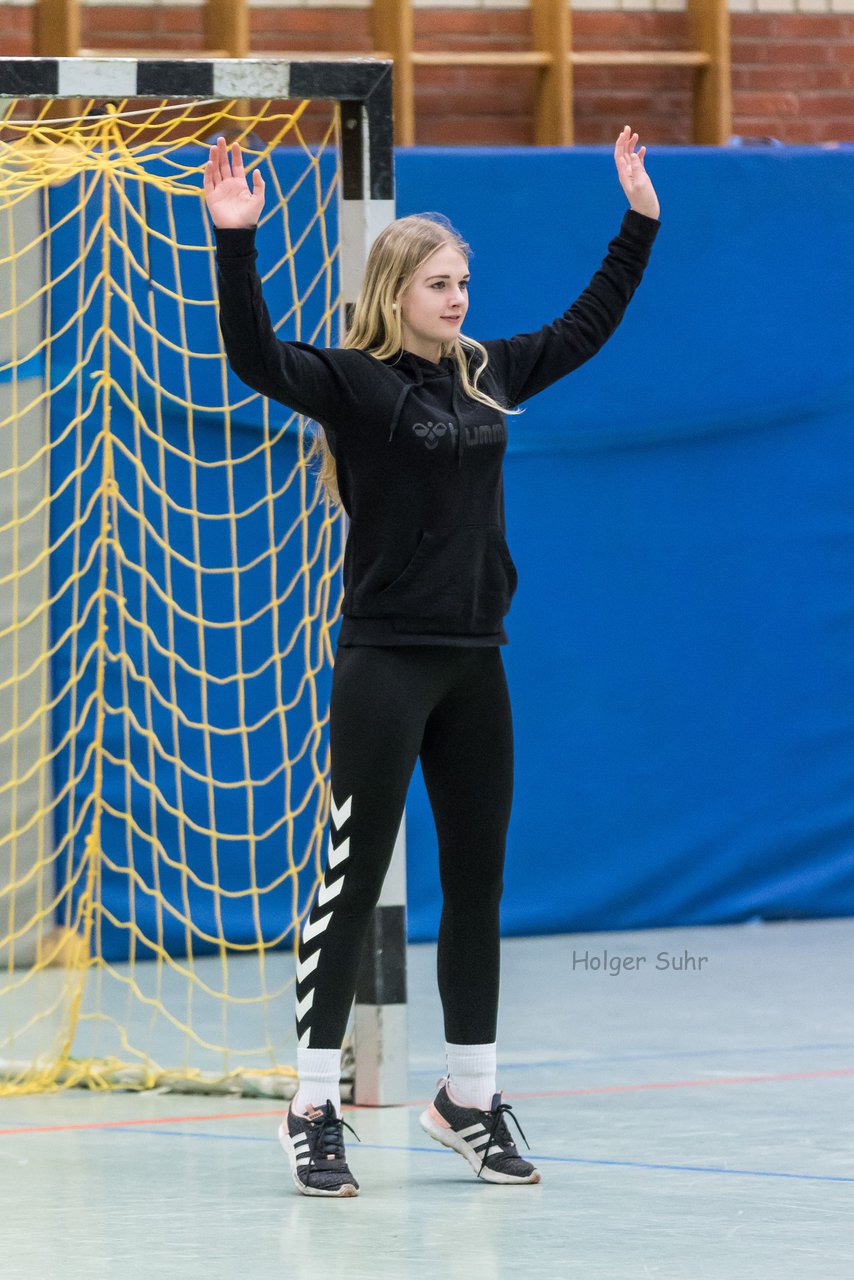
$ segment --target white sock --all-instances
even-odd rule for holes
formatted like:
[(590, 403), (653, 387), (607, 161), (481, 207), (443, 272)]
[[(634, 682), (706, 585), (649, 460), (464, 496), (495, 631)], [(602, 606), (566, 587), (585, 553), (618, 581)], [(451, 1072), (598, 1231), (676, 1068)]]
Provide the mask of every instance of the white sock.
[(305, 1048), (297, 1047), (297, 1058), (299, 1088), (290, 1105), (294, 1114), (305, 1115), (309, 1104), (322, 1109), (327, 1099), (331, 1100), (339, 1117), (341, 1113), (340, 1084), (341, 1066), (341, 1049)]
[(448, 1068), (448, 1091), (452, 1099), (460, 1105), (487, 1110), (491, 1107), (493, 1097), (496, 1092), (497, 1044), (453, 1044), (446, 1041), (445, 1045)]

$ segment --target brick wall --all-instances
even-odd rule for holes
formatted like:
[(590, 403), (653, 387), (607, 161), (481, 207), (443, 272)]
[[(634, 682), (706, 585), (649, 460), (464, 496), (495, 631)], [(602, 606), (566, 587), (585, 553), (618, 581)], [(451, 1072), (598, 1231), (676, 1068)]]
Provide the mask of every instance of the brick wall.
[(731, 43), (734, 133), (768, 134), (790, 143), (811, 143), (854, 140), (854, 13), (804, 13), (738, 14), (731, 14)]
[[(854, 140), (854, 0), (798, 0), (806, 8), (826, 7), (823, 12), (741, 12), (746, 6), (794, 10), (795, 0), (732, 0), (731, 35), (734, 134), (769, 135), (791, 144)], [(526, 69), (430, 68), (416, 71), (419, 144), (525, 144), (533, 142), (534, 72)], [(632, 123), (647, 144), (690, 144), (690, 72), (680, 68), (580, 68), (575, 71), (574, 102), (577, 141), (581, 144), (611, 143), (624, 123)], [(271, 4), (251, 9), (252, 53), (313, 51), (371, 52), (370, 10), (365, 0), (350, 0), (350, 4)], [(203, 48), (200, 11), (192, 4), (137, 5), (127, 3), (87, 5), (83, 11), (83, 45), (98, 48), (126, 48), (140, 53), (169, 48), (191, 54)], [(442, 8), (422, 0), (415, 13), (416, 43), (423, 48), (514, 50), (527, 47), (530, 35), (528, 6), (503, 0), (462, 0)], [(615, 0), (601, 0), (597, 10), (588, 7), (594, 0), (578, 0), (573, 10), (574, 43), (578, 49), (689, 47), (688, 13), (675, 7), (685, 0), (651, 0), (647, 9), (609, 7)], [(0, 3), (0, 54), (21, 55), (32, 51), (32, 7), (19, 3)]]
[(26, 56), (33, 51), (33, 9), (0, 3), (0, 56)]

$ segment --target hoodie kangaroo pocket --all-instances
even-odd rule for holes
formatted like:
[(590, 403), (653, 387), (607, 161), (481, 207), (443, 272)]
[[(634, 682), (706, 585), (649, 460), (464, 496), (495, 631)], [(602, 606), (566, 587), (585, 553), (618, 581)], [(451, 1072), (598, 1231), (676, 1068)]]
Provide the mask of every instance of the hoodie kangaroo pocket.
[(490, 634), (499, 630), (517, 585), (517, 573), (500, 527), (496, 525), (469, 525), (424, 531), (413, 557), (398, 577), (377, 595), (376, 601), (380, 615), (394, 618), (397, 630), (423, 633)]

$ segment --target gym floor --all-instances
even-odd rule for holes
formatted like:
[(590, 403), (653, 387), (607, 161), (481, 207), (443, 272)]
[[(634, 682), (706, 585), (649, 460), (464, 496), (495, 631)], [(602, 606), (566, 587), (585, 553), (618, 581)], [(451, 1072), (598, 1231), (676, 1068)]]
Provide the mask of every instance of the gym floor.
[[(461, 1157), (431, 1142), (416, 1122), (444, 1067), (441, 1012), (435, 988), (435, 946), (409, 948), (410, 1101), (392, 1109), (345, 1107), (347, 1154), (362, 1191), (355, 1199), (330, 1201), (298, 1195), (275, 1135), (282, 1104), (258, 1099), (80, 1091), (0, 1099), (0, 1272), (6, 1280), (136, 1279), (275, 1280), (403, 1280), (511, 1277), (690, 1280), (851, 1280), (854, 1263), (854, 920), (828, 920), (504, 940), (498, 1078), (543, 1176), (540, 1185), (503, 1187), (481, 1183)], [(530, 1152), (510, 1120), (521, 1153)]]

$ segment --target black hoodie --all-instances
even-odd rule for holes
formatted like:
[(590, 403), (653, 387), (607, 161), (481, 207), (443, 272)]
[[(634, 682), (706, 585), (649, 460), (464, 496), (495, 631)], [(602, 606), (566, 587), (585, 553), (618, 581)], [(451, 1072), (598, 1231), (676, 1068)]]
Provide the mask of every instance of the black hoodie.
[[(256, 268), (255, 229), (216, 229), (215, 233), (221, 329), (230, 366), (249, 387), (322, 424), (334, 456), (341, 499), (350, 520), (344, 560), (344, 595), (338, 643), (495, 645), (508, 642), (503, 624), (518, 578), (505, 539), (502, 466), (507, 440), (506, 415), (464, 395), (455, 361), (449, 356), (435, 363), (405, 350), (381, 362), (365, 351), (280, 341), (273, 331)], [(629, 209), (600, 269), (570, 309), (537, 332), (483, 342), (490, 359), (477, 385), (506, 407), (514, 408), (594, 356), (616, 329), (643, 274), (660, 222)]]

